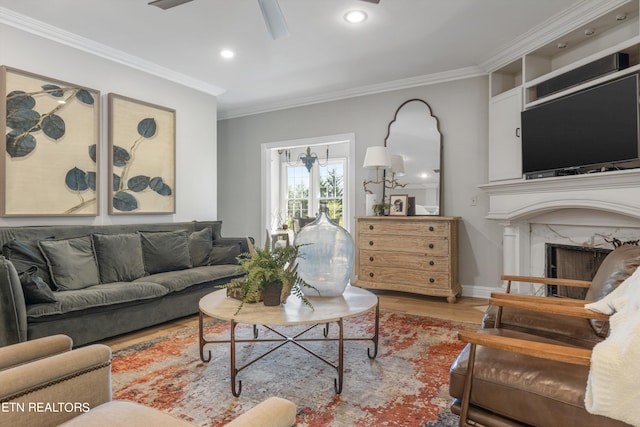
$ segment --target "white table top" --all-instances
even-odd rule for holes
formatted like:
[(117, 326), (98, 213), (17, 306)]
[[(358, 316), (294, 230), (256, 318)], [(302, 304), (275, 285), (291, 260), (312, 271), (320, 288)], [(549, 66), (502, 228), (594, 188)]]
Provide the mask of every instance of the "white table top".
[(200, 311), (210, 317), (242, 323), (279, 326), (331, 322), (365, 313), (375, 307), (379, 298), (370, 291), (349, 285), (342, 296), (332, 297), (307, 297), (311, 302), (313, 309), (303, 304), (302, 300), (291, 294), (283, 305), (272, 307), (265, 307), (263, 303), (245, 303), (239, 313), (235, 314), (241, 302), (235, 299), (226, 296), (226, 288), (202, 297), (199, 303)]

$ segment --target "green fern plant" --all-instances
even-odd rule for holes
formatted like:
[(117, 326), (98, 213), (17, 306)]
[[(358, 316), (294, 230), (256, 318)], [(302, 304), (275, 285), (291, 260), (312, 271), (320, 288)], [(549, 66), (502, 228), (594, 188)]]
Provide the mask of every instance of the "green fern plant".
[(248, 239), (249, 252), (240, 255), (239, 259), (240, 269), (247, 275), (220, 286), (231, 290), (238, 290), (241, 303), (236, 313), (243, 307), (244, 303), (260, 302), (264, 290), (268, 284), (278, 284), (281, 288), (281, 301), (285, 301), (290, 293), (301, 299), (304, 304), (312, 308), (312, 304), (304, 295), (302, 288), (314, 289), (320, 296), (319, 291), (300, 277), (297, 272), (300, 245), (294, 245), (272, 249), (268, 233), (264, 248), (256, 248)]

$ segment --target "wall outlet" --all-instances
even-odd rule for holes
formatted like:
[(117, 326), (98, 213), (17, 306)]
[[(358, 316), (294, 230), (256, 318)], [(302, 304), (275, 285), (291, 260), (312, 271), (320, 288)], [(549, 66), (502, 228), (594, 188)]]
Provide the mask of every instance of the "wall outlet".
[(470, 198), (470, 205), (473, 206), (477, 206), (477, 195), (476, 197), (475, 195)]

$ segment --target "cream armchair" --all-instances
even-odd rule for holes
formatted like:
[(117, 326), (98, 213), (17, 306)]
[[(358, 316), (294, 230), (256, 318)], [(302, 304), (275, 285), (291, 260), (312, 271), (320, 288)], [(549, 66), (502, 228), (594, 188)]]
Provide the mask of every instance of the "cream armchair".
[[(127, 401), (111, 401), (111, 351), (109, 347), (97, 344), (72, 350), (72, 339), (63, 335), (55, 335), (0, 348), (0, 425), (11, 425), (24, 427), (37, 426), (98, 426), (102, 427), (151, 425), (156, 426), (194, 426), (187, 422), (160, 411)], [(227, 425), (232, 427), (255, 426), (289, 427), (295, 424), (296, 406), (286, 399), (271, 397), (235, 419)]]

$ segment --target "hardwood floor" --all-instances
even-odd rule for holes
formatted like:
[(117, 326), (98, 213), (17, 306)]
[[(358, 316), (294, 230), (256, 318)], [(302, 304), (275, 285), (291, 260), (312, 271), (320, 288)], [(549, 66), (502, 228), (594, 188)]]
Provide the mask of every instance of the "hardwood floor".
[[(476, 323), (480, 324), (483, 313), (487, 305), (487, 300), (482, 298), (463, 297), (458, 299), (456, 303), (452, 304), (448, 303), (445, 298), (433, 297), (397, 292), (376, 290), (372, 291), (379, 296), (380, 308), (383, 310), (415, 315), (421, 315), (457, 321)], [(198, 314), (149, 328), (101, 341), (108, 346), (115, 351), (143, 341), (190, 326), (198, 326)]]

